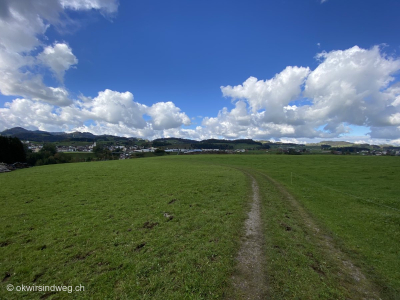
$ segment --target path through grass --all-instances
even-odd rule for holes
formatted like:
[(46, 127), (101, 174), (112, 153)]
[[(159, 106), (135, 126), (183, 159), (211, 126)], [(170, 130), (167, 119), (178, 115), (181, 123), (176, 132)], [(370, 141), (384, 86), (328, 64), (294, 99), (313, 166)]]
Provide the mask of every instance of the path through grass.
[(360, 268), (377, 286), (383, 299), (400, 299), (400, 249), (399, 245), (400, 237), (400, 187), (398, 179), (400, 175), (400, 159), (396, 157), (379, 157), (316, 155), (300, 156), (274, 155), (254, 155), (218, 156), (197, 156), (196, 160), (214, 164), (220, 164), (252, 169), (267, 174), (282, 184), (298, 201), (306, 210), (319, 227), (330, 236), (337, 247), (352, 259), (356, 267)]
[[(400, 289), (400, 216), (399, 187), (400, 163), (399, 157), (245, 155), (213, 155), (183, 156), (175, 156), (132, 160), (44, 166), (0, 175), (0, 225), (0, 269), (1, 281), (0, 298), (28, 297), (33, 298), (43, 296), (66, 298), (72, 296), (67, 293), (21, 293), (5, 291), (6, 284), (65, 285), (84, 285), (87, 290), (78, 297), (87, 298), (150, 299), (219, 299), (231, 291), (230, 278), (235, 269), (235, 260), (249, 203), (250, 181), (238, 168), (244, 169), (257, 179), (262, 202), (268, 286), (270, 297), (274, 299), (341, 299), (362, 295), (352, 290), (352, 279), (343, 272), (347, 267), (327, 255), (321, 243), (327, 238), (340, 252), (376, 286), (383, 299), (398, 299)], [(262, 173), (270, 176), (295, 197), (297, 206), (288, 201), (278, 188), (264, 179)], [(315, 234), (309, 224), (320, 230), (320, 234)]]

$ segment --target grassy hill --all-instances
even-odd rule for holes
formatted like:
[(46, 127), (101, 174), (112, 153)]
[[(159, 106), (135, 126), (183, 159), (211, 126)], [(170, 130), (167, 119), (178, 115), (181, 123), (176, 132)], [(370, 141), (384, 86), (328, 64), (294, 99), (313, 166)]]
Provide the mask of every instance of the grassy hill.
[[(229, 274), (232, 272), (247, 201), (247, 190), (245, 176), (226, 167), (191, 164), (189, 170), (185, 161), (154, 159), (71, 164), (37, 167), (0, 176), (1, 189), (0, 194), (2, 209), (0, 215), (1, 224), (0, 271), (2, 278), (0, 299), (20, 297), (38, 298), (52, 296), (52, 293), (10, 293), (5, 288), (7, 284), (20, 284), (85, 286), (85, 292), (73, 296), (88, 299), (120, 298), (135, 299), (179, 299), (192, 296), (219, 298), (223, 295), (228, 285)], [(72, 295), (58, 294), (63, 298)]]
[[(0, 174), (0, 222), (0, 273), (2, 277), (0, 299), (12, 299), (18, 296), (36, 300), (42, 297), (64, 299), (72, 297), (70, 293), (28, 292), (9, 292), (6, 285), (83, 285), (86, 292), (72, 294), (74, 298), (85, 299), (109, 298), (142, 299), (220, 299), (232, 293), (231, 276), (236, 270), (236, 257), (246, 215), (251, 188), (249, 174), (258, 181), (262, 204), (263, 228), (265, 235), (265, 274), (269, 283), (269, 295), (275, 299), (357, 299), (359, 282), (344, 272), (345, 266), (326, 250), (326, 241), (352, 262), (376, 288), (382, 299), (395, 299), (399, 296), (400, 284), (398, 250), (400, 215), (399, 188), (398, 182), (400, 163), (398, 157), (250, 155), (212, 155), (186, 156), (180, 155), (144, 159), (42, 166)], [(264, 178), (269, 175), (296, 199), (288, 202), (280, 189)]]
[(311, 143), (306, 145), (314, 146), (329, 145), (333, 147), (343, 147), (357, 145), (349, 142), (343, 141), (322, 141), (318, 143)]

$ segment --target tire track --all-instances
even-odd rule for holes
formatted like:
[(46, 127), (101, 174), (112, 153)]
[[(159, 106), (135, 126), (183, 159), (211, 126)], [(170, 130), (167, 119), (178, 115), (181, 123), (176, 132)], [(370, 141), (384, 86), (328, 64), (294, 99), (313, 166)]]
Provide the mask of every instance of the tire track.
[(340, 249), (336, 245), (331, 237), (320, 229), (312, 218), (293, 196), (288, 192), (284, 186), (269, 176), (261, 172), (255, 171), (276, 187), (277, 189), (284, 197), (297, 211), (301, 216), (305, 225), (310, 228), (317, 240), (316, 246), (319, 247), (320, 251), (325, 252), (325, 255), (330, 256), (337, 265), (340, 266), (341, 274), (337, 274), (342, 277), (341, 284), (351, 295), (351, 299), (366, 299), (370, 300), (375, 299), (381, 299), (379, 295), (379, 288), (363, 274), (362, 270), (354, 264), (348, 256)]

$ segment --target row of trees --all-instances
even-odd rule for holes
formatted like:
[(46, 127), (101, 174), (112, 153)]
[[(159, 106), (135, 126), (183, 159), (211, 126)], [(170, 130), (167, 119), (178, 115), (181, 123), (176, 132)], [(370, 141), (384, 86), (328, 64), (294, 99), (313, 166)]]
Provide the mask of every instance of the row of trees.
[(28, 150), (27, 155), (27, 162), (31, 165), (43, 165), (63, 163), (68, 163), (72, 161), (72, 157), (66, 154), (61, 152), (57, 152), (57, 147), (53, 144), (44, 144), (41, 150), (38, 152), (33, 153), (31, 150)]
[(109, 160), (113, 159), (113, 155), (111, 151), (104, 147), (100, 145), (98, 145), (93, 148), (93, 152), (95, 155), (97, 159), (102, 160)]

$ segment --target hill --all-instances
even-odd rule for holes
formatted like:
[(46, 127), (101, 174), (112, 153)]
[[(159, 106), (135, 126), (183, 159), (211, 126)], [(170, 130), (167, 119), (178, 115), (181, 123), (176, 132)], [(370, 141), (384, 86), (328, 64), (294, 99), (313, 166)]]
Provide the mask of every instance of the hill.
[(208, 139), (200, 141), (196, 140), (172, 137), (168, 138), (159, 138), (152, 141), (149, 141), (133, 137), (124, 137), (109, 135), (97, 135), (87, 132), (74, 132), (70, 133), (60, 132), (51, 132), (36, 130), (32, 131), (20, 127), (16, 127), (0, 132), (0, 136), (13, 136), (25, 140), (42, 143), (61, 142), (99, 142), (109, 144), (115, 143), (128, 145), (136, 144), (157, 147), (162, 147), (166, 149), (178, 148), (221, 149), (258, 149), (281, 148), (305, 148), (326, 146), (327, 148), (332, 147), (351, 147), (375, 149), (391, 149), (397, 150), (398, 147), (390, 145), (384, 145), (354, 144), (350, 142), (342, 141), (323, 141), (316, 143), (303, 144), (289, 143), (265, 141), (261, 140), (243, 139), (230, 140), (222, 139)]
[[(257, 267), (258, 276), (268, 280), (268, 299), (397, 299), (400, 291), (398, 248), (400, 214), (398, 178), (400, 174), (400, 161), (395, 157), (376, 157), (322, 155), (314, 156), (254, 155), (175, 155), (152, 158), (44, 166), (3, 174), (0, 195), (0, 216), (3, 226), (0, 241), (0, 271), (3, 275), (0, 291), (0, 299), (78, 298), (83, 299), (221, 299), (236, 295), (232, 278), (252, 274)], [(10, 291), (5, 288), (22, 284), (39, 287), (49, 285), (84, 286), (85, 291), (70, 296), (66, 293)], [(269, 234), (246, 234), (249, 212), (262, 218), (256, 227)], [(249, 273), (244, 273), (239, 261), (255, 256), (261, 254), (258, 265), (252, 264)], [(255, 238), (263, 242), (256, 251), (247, 245)], [(372, 297), (366, 295), (372, 288), (378, 292)], [(250, 253), (240, 251), (245, 247)]]
[(8, 129), (1, 132), (0, 133), (1, 136), (11, 136), (16, 137), (22, 140), (27, 140), (35, 142), (46, 143), (68, 141), (85, 141), (87, 142), (104, 141), (116, 142), (121, 141), (137, 141), (137, 138), (131, 138), (123, 137), (108, 135), (95, 135), (91, 133), (87, 132), (74, 132), (70, 133), (60, 132), (50, 132), (37, 130), (33, 131), (29, 130), (19, 127)]
[[(322, 141), (318, 143), (307, 144), (310, 146), (317, 146), (328, 145), (332, 147), (342, 147), (358, 145), (350, 142), (342, 141)], [(364, 143), (363, 145), (365, 145)]]

